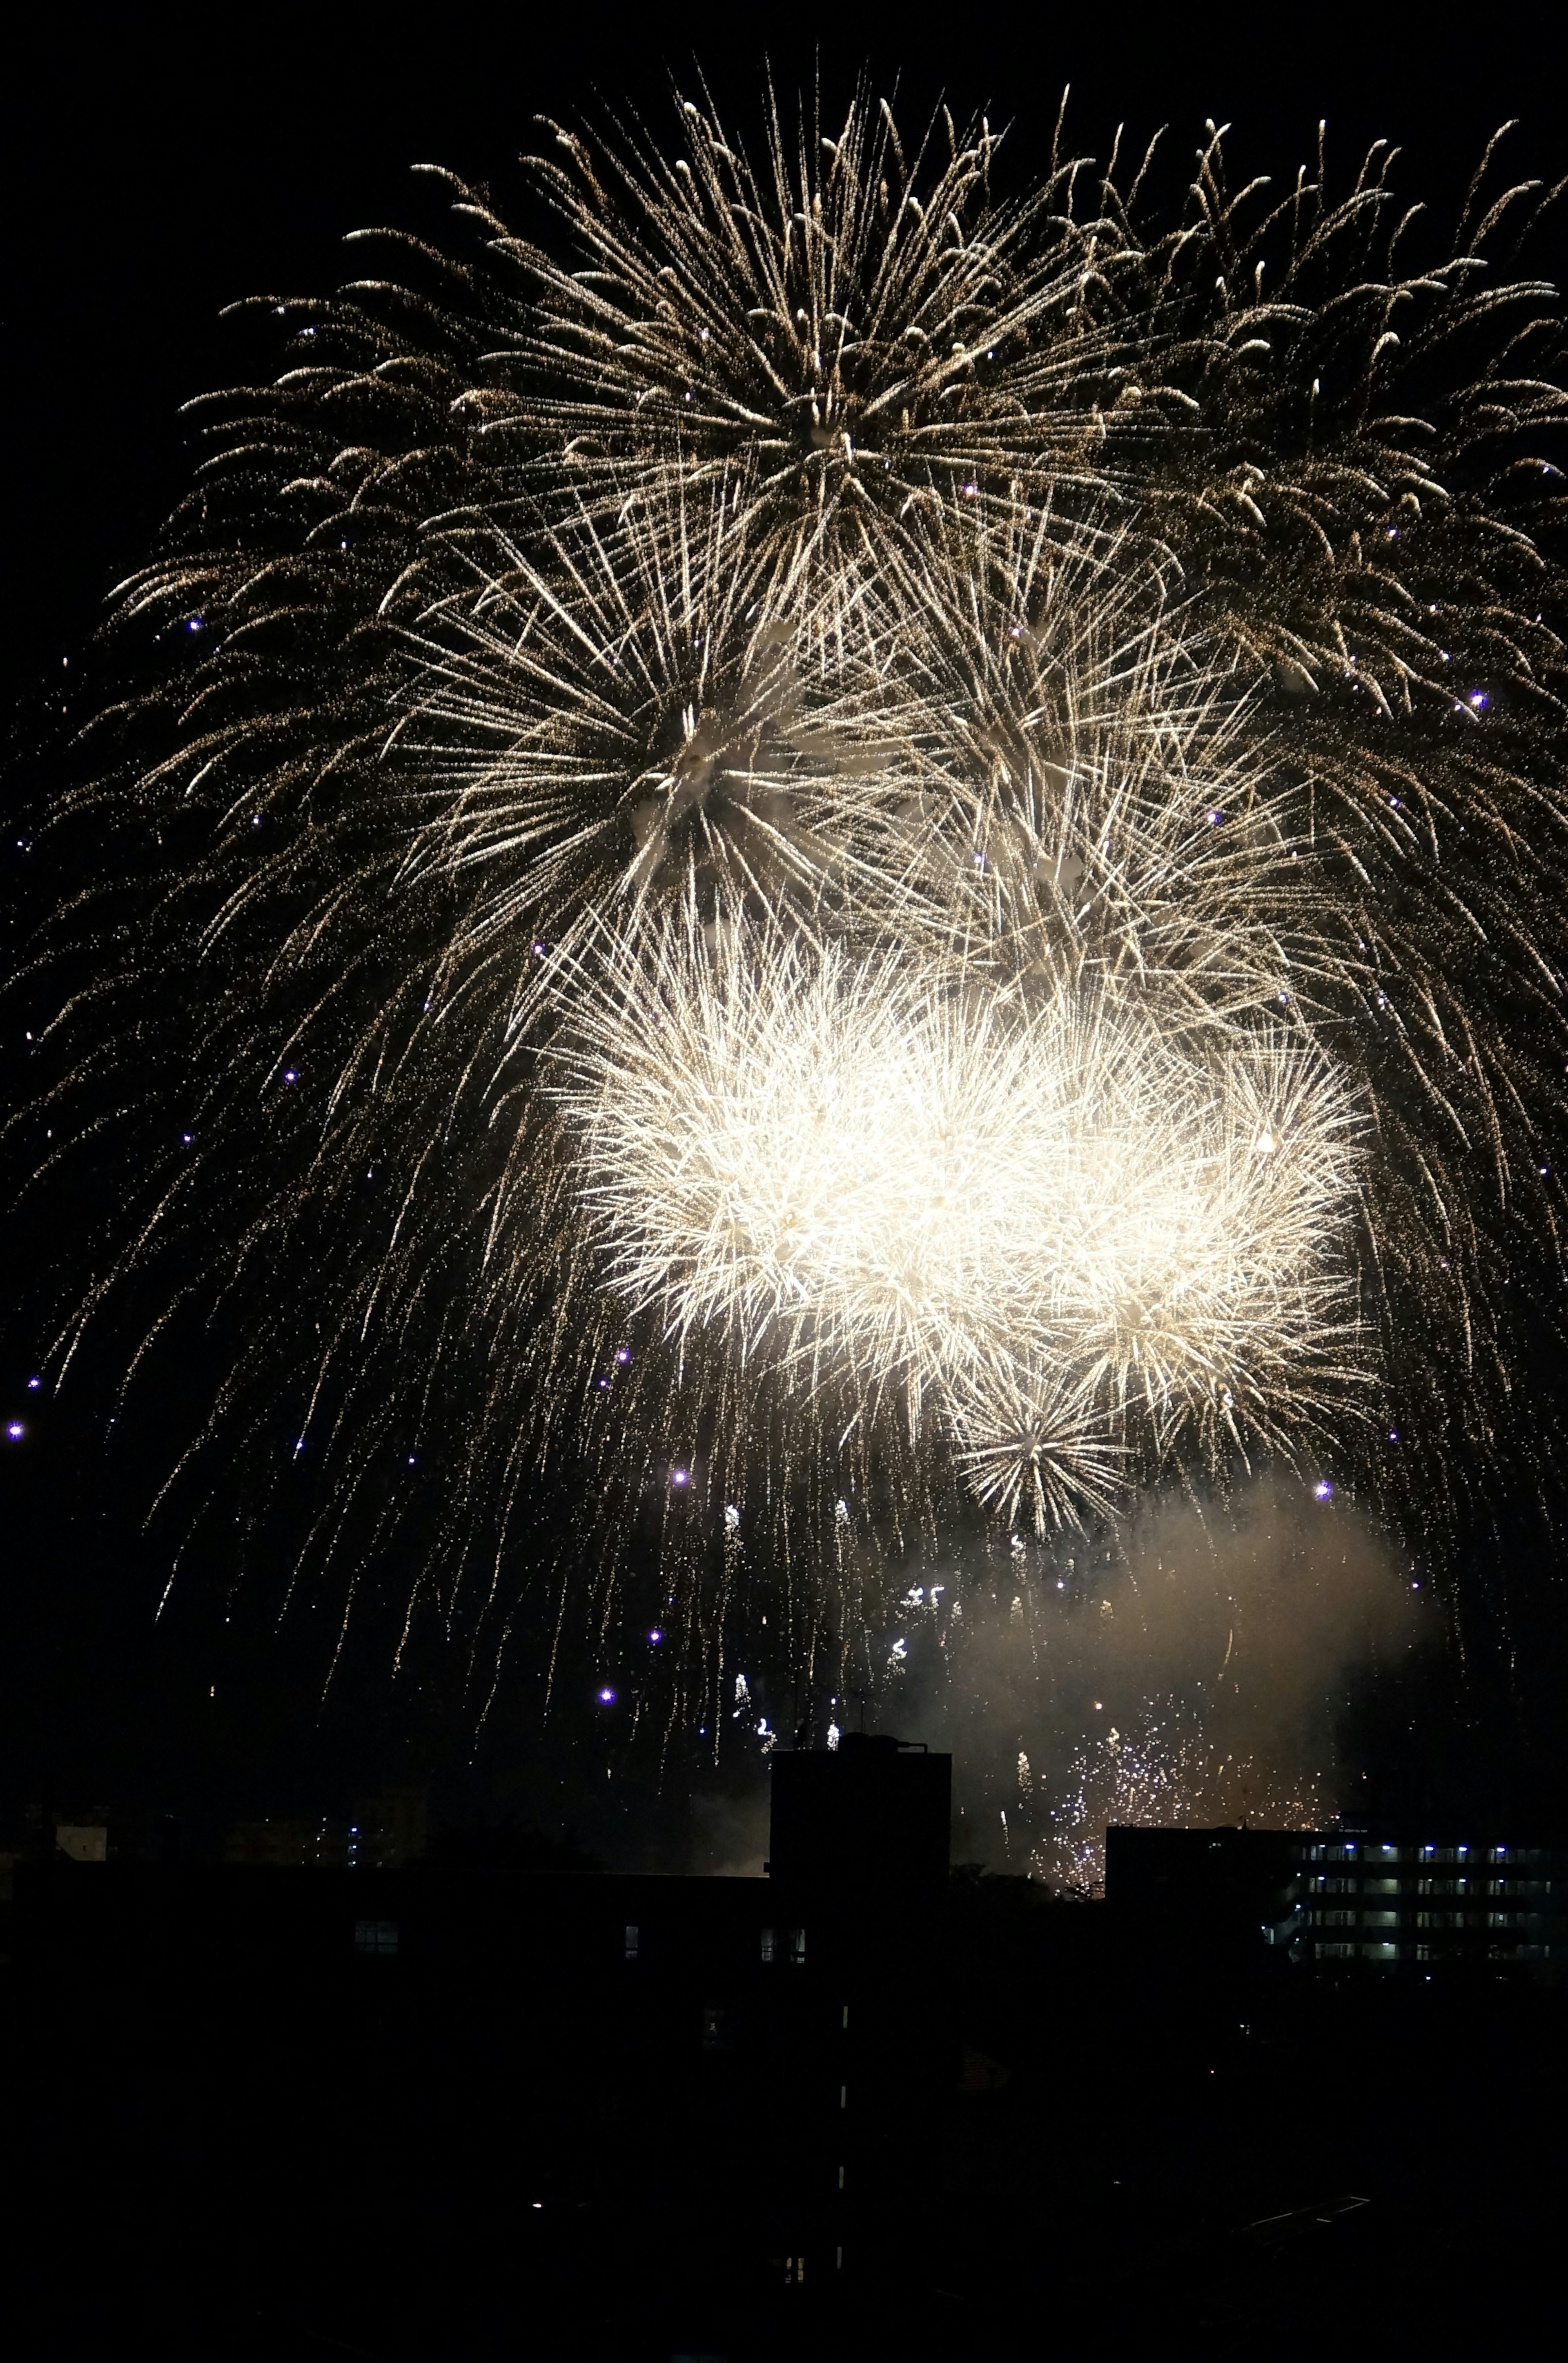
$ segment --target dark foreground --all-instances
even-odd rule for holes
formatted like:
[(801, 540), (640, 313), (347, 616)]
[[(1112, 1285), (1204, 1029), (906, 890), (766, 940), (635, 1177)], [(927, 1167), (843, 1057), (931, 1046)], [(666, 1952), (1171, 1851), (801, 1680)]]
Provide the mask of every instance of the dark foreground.
[(1416, 1978), (1339, 1977), (1042, 1897), (1022, 1883), (957, 1877), (944, 1890), (811, 1899), (763, 1881), (647, 1881), (461, 1872), (193, 1871), (56, 1863), (22, 1872), (5, 1972), (12, 2353), (28, 2356), (615, 2358), (1066, 2355), (1279, 2356), (1512, 2349), (1555, 2304), (1563, 2201), (1564, 1996), (1514, 1971), (1455, 1959)]

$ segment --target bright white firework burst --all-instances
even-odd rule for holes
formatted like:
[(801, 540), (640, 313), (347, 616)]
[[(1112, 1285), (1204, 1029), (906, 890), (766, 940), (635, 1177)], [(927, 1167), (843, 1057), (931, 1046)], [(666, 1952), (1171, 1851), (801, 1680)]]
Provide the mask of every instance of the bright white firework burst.
[(895, 1403), (911, 1435), (946, 1433), (981, 1500), (1040, 1525), (1108, 1506), (1132, 1441), (1163, 1457), (1185, 1431), (1202, 1444), (1288, 1443), (1354, 1369), (1343, 1240), (1355, 1193), (1355, 1104), (1321, 1054), (1281, 1027), (1173, 1032), (1157, 1003), (1095, 986), (1030, 991), (988, 962), (901, 949), (853, 950), (735, 915), (707, 921), (690, 897), (661, 924), (613, 937), (588, 974), (560, 1054), (570, 1078), (562, 1093), (580, 1129), (580, 1190), (613, 1284), (636, 1309), (656, 1308), (667, 1333), (742, 1360), (768, 1359), (789, 1393), (840, 1387), (860, 1419)]

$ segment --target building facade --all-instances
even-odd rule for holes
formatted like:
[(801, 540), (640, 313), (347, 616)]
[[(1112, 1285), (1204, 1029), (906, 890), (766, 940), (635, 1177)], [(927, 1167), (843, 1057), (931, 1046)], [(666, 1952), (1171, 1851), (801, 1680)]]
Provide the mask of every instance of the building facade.
[(1239, 1952), (1264, 1947), (1284, 1949), (1293, 1959), (1327, 1965), (1357, 1962), (1390, 1969), (1464, 1963), (1560, 1973), (1568, 1962), (1568, 1846), (1491, 1837), (1411, 1834), (1347, 1818), (1321, 1831), (1114, 1827), (1107, 1832), (1107, 1898), (1119, 1914), (1142, 1916), (1153, 1931)]
[(1561, 1969), (1568, 1956), (1568, 1848), (1477, 1836), (1412, 1836), (1348, 1823), (1330, 1830), (1304, 1835), (1293, 1843), (1296, 1874), (1296, 1925), (1291, 1938), (1321, 1962), (1361, 1960), (1389, 1967), (1463, 1960)]

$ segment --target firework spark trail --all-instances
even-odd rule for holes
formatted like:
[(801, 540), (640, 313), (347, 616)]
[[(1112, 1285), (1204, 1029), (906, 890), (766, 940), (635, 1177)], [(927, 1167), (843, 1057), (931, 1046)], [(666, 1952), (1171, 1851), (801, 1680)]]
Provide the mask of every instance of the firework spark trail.
[(452, 949), (455, 962), (541, 928), (560, 946), (583, 916), (618, 901), (664, 893), (690, 869), (770, 905), (866, 890), (868, 860), (889, 841), (889, 822), (918, 791), (912, 747), (925, 710), (913, 694), (900, 695), (889, 656), (904, 617), (867, 594), (825, 619), (799, 580), (759, 583), (727, 480), (641, 498), (611, 535), (582, 513), (521, 541), (471, 526), (451, 545), (456, 580), (424, 612), (407, 638), (407, 719), (390, 750), (393, 771), (420, 823), (407, 866), (458, 879), (466, 891)]
[[(544, 418), (590, 476), (611, 463), (604, 501), (674, 472), (700, 479), (743, 451), (755, 464), (745, 521), (752, 546), (789, 574), (809, 555), (819, 566), (818, 596), (835, 603), (897, 548), (918, 540), (922, 519), (951, 489), (966, 500), (1010, 505), (1021, 483), (1090, 492), (1100, 482), (1101, 403), (1116, 396), (1121, 338), (1096, 321), (1085, 296), (1124, 243), (1112, 224), (1072, 217), (1073, 165), (1057, 162), (1044, 185), (1012, 200), (994, 200), (990, 174), (997, 143), (983, 122), (960, 138), (947, 116), (907, 156), (889, 110), (860, 95), (834, 139), (803, 121), (793, 150), (770, 103), (761, 171), (727, 141), (712, 112), (685, 105), (683, 154), (670, 161), (642, 133), (604, 150), (554, 126), (557, 155), (535, 167), (576, 250), (573, 268), (537, 248), (518, 250), (535, 282), (534, 316), (518, 346), (547, 385), (569, 390), (519, 405), (527, 434)], [(508, 433), (504, 405), (492, 431)]]
[(1063, 560), (1042, 521), (955, 532), (905, 580), (910, 612), (941, 619), (935, 629), (911, 635), (911, 656), (926, 696), (922, 814), (942, 816), (925, 841), (944, 873), (930, 890), (951, 906), (954, 871), (962, 871), (970, 926), (1010, 941), (1021, 961), (1066, 981), (1088, 975), (1158, 990), (1168, 1025), (1183, 1006), (1196, 1023), (1288, 1003), (1348, 966), (1322, 887), (1309, 864), (1310, 819), (1299, 776), (1254, 727), (1254, 699), (1238, 684), (1233, 666), (1185, 627), (1186, 616), (1116, 544), (1092, 560)]
[[(760, 168), (691, 105), (668, 153), (644, 130), (560, 141), (539, 172), (562, 235), (547, 252), (453, 183), (460, 254), (405, 239), (395, 272), (305, 304), (270, 303), (290, 366), (203, 405), (200, 482), (116, 610), (131, 677), (89, 782), (61, 807), (140, 907), (95, 938), (69, 913), (55, 1123), (41, 1174), (124, 1116), (138, 1174), (121, 1237), (80, 1298), (94, 1315), (122, 1287), (165, 1292), (140, 1362), (203, 1288), (241, 1340), (205, 1433), (266, 1462), (282, 1399), (326, 1470), (311, 1548), (348, 1563), (390, 1532), (384, 1460), (445, 1468), (451, 1508), (414, 1591), (450, 1630), (514, 1629), (500, 1559), (532, 1488), (557, 1481), (618, 1536), (681, 1450), (682, 1507), (662, 1495), (678, 1627), (719, 1663), (694, 1516), (770, 1502), (798, 1650), (839, 1614), (795, 1559), (830, 1554), (838, 1504), (878, 1498), (897, 1529), (950, 1515), (959, 1479), (1005, 1519), (1089, 1518), (1160, 1468), (1337, 1448), (1394, 1506), (1425, 1517), (1453, 1481), (1452, 1419), (1488, 1454), (1517, 1407), (1518, 1302), (1496, 1284), (1523, 1257), (1560, 1264), (1553, 1146), (1562, 1120), (1563, 649), (1551, 442), (1567, 415), (1551, 292), (1514, 264), (1538, 198), (1479, 179), (1451, 252), (1412, 260), (1382, 157), (1335, 203), (1324, 174), (1231, 192), (1212, 137), (1175, 212), (1154, 214), (1145, 164), (1094, 170), (1055, 144), (1039, 183), (1007, 196), (997, 140), (939, 120), (914, 154), (862, 94), (834, 137), (808, 116), (792, 143), (769, 104)], [(171, 994), (167, 1098), (127, 1103), (124, 1040), (150, 1040)], [(622, 1561), (574, 1523), (565, 1551), (601, 1560), (596, 1630)], [(767, 1587), (771, 1547), (748, 1530), (748, 1583)]]

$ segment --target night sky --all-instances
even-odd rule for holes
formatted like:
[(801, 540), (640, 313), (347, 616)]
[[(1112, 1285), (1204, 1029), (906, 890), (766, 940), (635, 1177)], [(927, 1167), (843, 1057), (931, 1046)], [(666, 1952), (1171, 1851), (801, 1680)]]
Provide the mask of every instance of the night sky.
[[(1324, 115), (1342, 169), (1380, 134), (1406, 150), (1401, 186), (1452, 212), (1490, 130), (1518, 115), (1515, 173), (1564, 170), (1551, 12), (1515, 7), (1458, 46), (1449, 12), (1339, 8), (1288, 12), (1288, 44), (1267, 12), (1171, 11), (1156, 31), (1123, 11), (954, 11), (920, 34), (912, 12), (855, 10), (772, 38), (764, 15), (558, 10), (400, 12), (334, 7), (244, 12), (135, 10), (119, 19), (42, 10), (8, 44), (5, 82), (5, 524), (0, 651), (10, 697), (0, 957), (16, 965), (43, 909), (72, 887), (33, 842), (58, 741), (94, 672), (88, 643), (105, 593), (137, 562), (185, 481), (181, 402), (252, 364), (217, 313), (242, 295), (323, 292), (347, 272), (338, 241), (358, 226), (436, 220), (407, 168), (432, 160), (491, 187), (501, 211), (525, 219), (513, 158), (534, 141), (529, 118), (626, 106), (658, 122), (669, 78), (699, 59), (721, 110), (749, 132), (766, 61), (786, 98), (820, 71), (828, 114), (865, 64), (914, 121), (945, 91), (956, 114), (1012, 117), (1020, 168), (1041, 161), (1066, 81), (1082, 149), (1102, 154), (1116, 120), (1144, 136), (1165, 120), (1185, 155), (1209, 117), (1232, 123), (1231, 172), (1308, 160)], [(0, 1845), (30, 1806), (65, 1815), (176, 1814), (195, 1832), (238, 1813), (334, 1810), (353, 1792), (398, 1780), (430, 1781), (448, 1818), (512, 1813), (556, 1830), (569, 1822), (610, 1858), (684, 1868), (692, 1836), (685, 1780), (617, 1788), (613, 1805), (582, 1769), (569, 1730), (542, 1736), (525, 1697), (503, 1695), (479, 1745), (461, 1670), (431, 1658), (394, 1697), (380, 1664), (355, 1659), (320, 1712), (321, 1636), (310, 1614), (225, 1621), (222, 1578), (199, 1572), (155, 1629), (171, 1547), (141, 1536), (138, 1512), (183, 1407), (137, 1403), (107, 1449), (111, 1357), (56, 1402), (29, 1390), (41, 1339), (23, 1304), (39, 1270), (62, 1261), (91, 1207), (60, 1196), (9, 1221), (0, 1304), (0, 1424), (23, 1426), (0, 1450)], [(1480, 1609), (1463, 1671), (1450, 1656), (1356, 1708), (1369, 1794), (1539, 1819), (1568, 1755), (1560, 1696), (1568, 1659), (1560, 1561), (1531, 1478), (1522, 1472), (1505, 1616)], [(15, 1107), (29, 1089), (21, 1000), (4, 1004), (0, 1093)], [(1492, 1544), (1475, 1544), (1467, 1578), (1479, 1600), (1502, 1596)], [(723, 1808), (708, 1799), (691, 1860)], [(1549, 1396), (1561, 1381), (1549, 1367), (1525, 1376)]]

